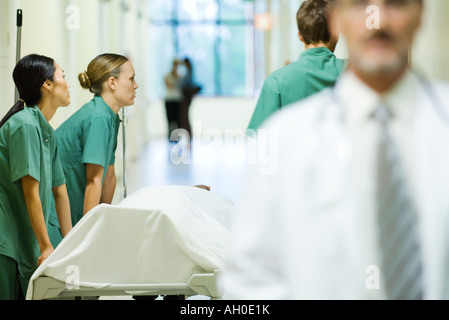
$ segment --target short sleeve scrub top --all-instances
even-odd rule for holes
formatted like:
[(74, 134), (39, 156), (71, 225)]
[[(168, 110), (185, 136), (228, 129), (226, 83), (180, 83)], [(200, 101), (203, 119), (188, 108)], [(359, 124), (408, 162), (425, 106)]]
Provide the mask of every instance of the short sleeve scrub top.
[[(101, 96), (95, 95), (93, 99), (83, 106), (61, 125), (56, 131), (59, 152), (62, 165), (67, 182), (67, 189), (70, 203), (72, 223), (73, 227), (83, 217), (84, 199), (86, 184), (86, 163), (95, 164), (104, 167), (103, 183), (109, 165), (113, 165), (115, 161), (115, 155), (120, 119), (106, 103)], [(53, 209), (51, 216), (52, 223), (57, 223), (56, 213)]]
[[(39, 194), (45, 221), (48, 227), (52, 197), (52, 188), (65, 184), (65, 178), (59, 158), (56, 137), (54, 131), (37, 106), (28, 106), (11, 117), (0, 129), (0, 255), (2, 279), (14, 277), (19, 282), (22, 292), (26, 293), (29, 280), (37, 266), (37, 261), (40, 255), (40, 249), (29, 218), (21, 182), (22, 177), (30, 176), (39, 182)], [(4, 265), (5, 261), (10, 261), (15, 266), (12, 271)], [(8, 291), (7, 285), (0, 285), (0, 291)], [(3, 296), (7, 293), (2, 292)]]

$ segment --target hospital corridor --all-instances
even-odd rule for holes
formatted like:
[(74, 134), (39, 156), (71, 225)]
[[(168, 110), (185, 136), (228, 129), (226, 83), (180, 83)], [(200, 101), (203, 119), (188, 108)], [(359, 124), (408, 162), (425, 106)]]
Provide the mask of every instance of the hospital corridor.
[(448, 0), (61, 0), (0, 0), (0, 300), (201, 300), (207, 302), (234, 300), (449, 300), (449, 174), (449, 19)]

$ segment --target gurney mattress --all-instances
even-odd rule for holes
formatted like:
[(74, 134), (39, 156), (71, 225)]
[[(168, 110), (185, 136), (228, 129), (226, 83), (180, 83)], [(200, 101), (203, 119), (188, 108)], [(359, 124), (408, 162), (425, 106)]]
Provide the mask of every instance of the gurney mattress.
[(67, 284), (67, 287), (79, 286), (85, 288), (103, 288), (111, 285), (187, 283), (193, 274), (212, 273), (223, 268), (224, 255), (229, 239), (229, 222), (234, 212), (234, 205), (228, 200), (211, 192), (194, 187), (172, 186), (150, 187), (138, 191), (116, 205), (100, 205), (92, 210), (80, 221), (60, 244), (51, 256), (37, 269), (32, 278), (28, 289), (27, 298), (32, 300), (35, 281), (41, 277), (49, 277)]

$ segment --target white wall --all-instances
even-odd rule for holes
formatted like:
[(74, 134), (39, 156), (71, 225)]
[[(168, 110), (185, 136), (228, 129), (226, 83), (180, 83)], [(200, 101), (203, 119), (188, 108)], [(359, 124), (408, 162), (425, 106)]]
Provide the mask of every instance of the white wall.
[[(0, 0), (0, 92), (2, 99), (0, 113), (4, 115), (14, 102), (14, 87), (11, 74), (15, 65), (16, 45), (16, 10), (20, 8), (23, 12), (23, 18), (21, 57), (31, 53), (37, 53), (52, 57), (64, 70), (68, 81), (71, 86), (71, 104), (66, 108), (60, 108), (50, 123), (55, 129), (72, 114), (92, 98), (92, 94), (79, 86), (78, 74), (86, 69), (89, 62), (97, 55), (106, 52), (112, 52), (128, 56), (135, 66), (137, 80), (141, 86), (134, 106), (126, 109), (129, 117), (128, 136), (134, 137), (127, 140), (127, 158), (134, 159), (143, 145), (148, 140), (146, 116), (149, 95), (145, 81), (148, 65), (148, 50), (144, 40), (148, 31), (147, 0)], [(120, 139), (117, 156), (117, 168), (121, 168), (122, 160)], [(117, 169), (117, 175), (120, 180), (121, 170)]]
[(448, 17), (449, 11), (449, 0), (425, 0), (425, 12), (423, 24), (412, 52), (412, 60), (413, 66), (417, 68), (430, 78), (449, 81), (449, 43), (448, 39), (449, 25), (449, 21)]
[(2, 100), (0, 104), (0, 114), (4, 115), (10, 107), (11, 108), (14, 102), (14, 87), (12, 77), (12, 72), (14, 67), (16, 46), (16, 38), (17, 34), (15, 26), (16, 20), (14, 12), (14, 18), (9, 19), (13, 12), (10, 3), (6, 1), (0, 1), (0, 80), (0, 96)]

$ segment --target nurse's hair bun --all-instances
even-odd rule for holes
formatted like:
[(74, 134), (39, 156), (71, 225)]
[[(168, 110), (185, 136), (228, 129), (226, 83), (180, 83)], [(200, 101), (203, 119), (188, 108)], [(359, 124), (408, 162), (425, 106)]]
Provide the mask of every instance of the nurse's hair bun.
[(89, 89), (90, 90), (92, 85), (88, 75), (87, 76), (87, 72), (82, 72), (84, 73), (80, 73), (78, 77), (81, 87), (85, 89)]
[(122, 65), (129, 61), (127, 57), (111, 53), (106, 53), (98, 56), (91, 61), (88, 66), (86, 71), (79, 75), (79, 80), (82, 87), (86, 89), (95, 94), (101, 94), (103, 89), (103, 84), (108, 81), (108, 79), (112, 77), (117, 79), (120, 75), (122, 71)]

